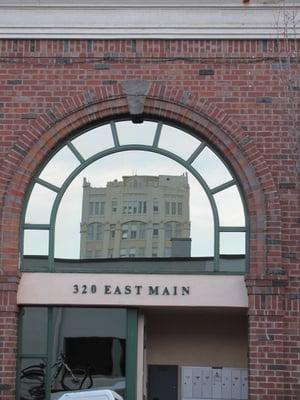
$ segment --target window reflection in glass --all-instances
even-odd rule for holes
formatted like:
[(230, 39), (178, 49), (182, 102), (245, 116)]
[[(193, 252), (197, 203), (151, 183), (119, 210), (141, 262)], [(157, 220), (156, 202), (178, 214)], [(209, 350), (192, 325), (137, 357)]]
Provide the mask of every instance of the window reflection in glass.
[(159, 147), (173, 152), (178, 155), (185, 160), (194, 153), (194, 152), (199, 146), (201, 142), (196, 138), (176, 128), (167, 125), (163, 125), (159, 142)]
[(48, 255), (49, 239), (49, 232), (46, 230), (25, 230), (24, 233), (24, 243), (23, 254), (26, 255)]
[(48, 384), (51, 391), (51, 398), (64, 393), (81, 389), (98, 389), (105, 388), (114, 390), (124, 397), (126, 387), (125, 372), (127, 322), (127, 309), (82, 308), (55, 307), (52, 312), (51, 335), (52, 342), (51, 357), (47, 353), (48, 327), (47, 329), (48, 309), (40, 307), (36, 308), (23, 307), (20, 364), (20, 400), (45, 400), (47, 380), (46, 373), (48, 360), (52, 359)]
[(79, 161), (69, 148), (65, 145), (60, 151), (53, 156), (42, 171), (39, 177), (45, 181), (60, 187), (73, 170), (79, 165)]
[(201, 175), (204, 179), (210, 188), (214, 188), (232, 179), (232, 177), (229, 171), (219, 157), (212, 151), (206, 147), (195, 160), (192, 165)]
[(47, 350), (47, 335), (48, 317), (47, 308), (43, 307), (34, 307), (28, 308), (28, 307), (23, 309), (22, 320), (22, 340), (21, 344), (23, 353), (28, 354), (46, 354)]
[(243, 232), (220, 232), (220, 254), (223, 255), (236, 254), (240, 254), (244, 255), (245, 253), (245, 233)]
[[(79, 173), (67, 189), (59, 206), (55, 224), (54, 245), (54, 257), (66, 259), (84, 259), (122, 257), (172, 257), (175, 246), (185, 240), (189, 243), (185, 257), (214, 257), (214, 238), (218, 231), (218, 226), (214, 226), (212, 201), (216, 201), (217, 209), (221, 227), (245, 226), (245, 217), (242, 202), (236, 185), (220, 191), (209, 197), (197, 180), (185, 167), (167, 157), (144, 150), (128, 150), (112, 154), (92, 163)], [(139, 125), (133, 124), (129, 121), (122, 121), (95, 128), (75, 138), (57, 153), (48, 163), (40, 176), (47, 182), (60, 186), (69, 174), (81, 162), (100, 151), (113, 148), (118, 149), (124, 145), (139, 144), (169, 151), (187, 161), (185, 165), (188, 170), (190, 164), (202, 177), (211, 190), (233, 179), (231, 174), (218, 155), (193, 136), (176, 128), (147, 121)], [(45, 188), (36, 183), (29, 202), (25, 223), (33, 222), (41, 224), (49, 221), (50, 212), (56, 188)], [(24, 255), (47, 255), (52, 243), (52, 236), (49, 244), (49, 234), (45, 227), (26, 227), (24, 240)], [(244, 245), (242, 237), (235, 234), (236, 246), (232, 246), (233, 255), (240, 254), (239, 247)], [(39, 219), (33, 216), (32, 210), (43, 209), (44, 217)], [(51, 201), (46, 199), (47, 207), (39, 206), (43, 199), (43, 192), (52, 197)], [(224, 239), (221, 243), (222, 252), (224, 249)], [(179, 247), (175, 253), (180, 256)], [(37, 187), (41, 191), (36, 195)], [(32, 229), (45, 229), (36, 231)]]
[[(72, 371), (76, 371), (80, 379), (84, 379), (85, 375), (88, 375), (85, 381), (86, 388), (100, 389), (104, 387), (112, 389), (124, 396), (125, 392), (125, 358), (126, 336), (127, 325), (126, 324), (126, 310), (122, 309), (103, 309), (84, 308), (86, 309), (62, 307), (63, 308), (54, 308), (53, 319), (54, 333), (52, 359), (57, 361), (63, 353), (65, 361)], [(53, 385), (52, 391), (60, 389), (61, 385), (61, 376), (58, 376)], [(71, 385), (71, 377), (68, 376), (64, 378), (64, 385)]]
[(146, 121), (142, 124), (134, 124), (130, 121), (116, 122), (116, 127), (118, 135), (119, 140), (121, 145), (136, 144), (151, 145), (153, 142), (155, 132), (157, 127), (156, 123)]
[(109, 124), (108, 125), (104, 125), (93, 129), (79, 136), (72, 141), (72, 143), (83, 157), (87, 159), (92, 156), (96, 153), (107, 149), (113, 147), (113, 140), (111, 128)]
[[(56, 194), (55, 192), (39, 184), (35, 184), (27, 207), (26, 213), (25, 222), (31, 224), (50, 224), (50, 216), (54, 200), (55, 200)], [(40, 205), (43, 204), (43, 207)]]
[(236, 186), (233, 186), (219, 192), (214, 195), (216, 202), (219, 214), (220, 226), (245, 226), (245, 216), (242, 201), (238, 190)]
[(246, 256), (245, 258), (246, 250), (246, 241), (245, 243), (246, 236), (245, 232), (220, 232), (220, 271), (233, 272), (231, 273), (240, 272), (244, 272), (246, 268)]
[[(192, 249), (191, 256), (213, 256), (213, 224), (211, 207), (204, 191), (195, 178), (177, 163), (163, 156), (142, 151), (129, 151), (110, 156), (96, 162), (85, 169), (73, 182), (63, 197), (58, 213), (56, 227), (55, 257), (68, 258), (79, 258), (79, 249), (81, 258), (97, 258), (100, 253), (102, 258), (119, 257), (132, 257), (128, 249), (136, 249), (134, 257), (151, 257), (154, 252), (158, 257), (165, 257), (168, 253), (163, 250), (171, 244), (163, 241), (170, 241), (173, 237), (192, 238)], [(152, 253), (152, 243), (154, 239), (161, 244)], [(104, 208), (104, 215), (100, 214), (101, 202), (110, 205)], [(99, 215), (95, 215), (95, 205), (99, 202)], [(106, 175), (115, 177), (108, 182), (104, 179)], [(139, 165), (138, 175), (132, 174), (132, 170), (137, 170)], [(87, 192), (86, 198), (83, 202), (83, 192)], [(171, 229), (167, 226), (168, 221), (173, 224)], [(130, 170), (126, 169), (126, 165), (130, 165)], [(95, 233), (98, 228), (98, 240)], [(97, 200), (97, 194), (102, 198)], [(84, 236), (87, 241), (86, 246)]]
[(19, 388), (20, 394), (20, 400), (35, 400), (33, 399), (46, 400), (46, 367), (47, 363), (45, 358), (23, 358), (20, 363), (20, 384)]

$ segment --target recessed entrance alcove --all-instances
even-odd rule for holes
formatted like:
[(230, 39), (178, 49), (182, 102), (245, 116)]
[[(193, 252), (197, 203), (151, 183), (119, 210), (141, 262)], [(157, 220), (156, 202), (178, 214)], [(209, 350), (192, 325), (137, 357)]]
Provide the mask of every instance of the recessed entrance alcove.
[(191, 132), (161, 121), (147, 120), (138, 125), (126, 120), (116, 120), (78, 133), (57, 148), (38, 170), (29, 187), (22, 217), (22, 235), (21, 280), (18, 293), (18, 303), (22, 310), (20, 321), (21, 328), (18, 361), (18, 400), (57, 400), (62, 393), (87, 389), (111, 388), (129, 400), (142, 398), (172, 400), (215, 398), (222, 399), (247, 399), (247, 296), (244, 278), (248, 263), (249, 228), (245, 202), (240, 184), (231, 167), (210, 143)]

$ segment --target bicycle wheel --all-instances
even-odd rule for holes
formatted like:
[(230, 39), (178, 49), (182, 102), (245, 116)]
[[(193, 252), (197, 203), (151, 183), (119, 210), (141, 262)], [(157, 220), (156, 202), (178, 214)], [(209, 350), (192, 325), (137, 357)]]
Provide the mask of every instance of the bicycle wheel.
[(21, 399), (26, 400), (44, 400), (45, 394), (45, 389), (44, 385), (45, 375), (44, 371), (37, 367), (39, 366), (35, 366), (26, 369), (21, 372), (21, 384), (22, 390)]
[(20, 379), (24, 382), (29, 383), (33, 381), (34, 381), (37, 383), (41, 382), (40, 383), (44, 382), (45, 375), (45, 371), (41, 369), (37, 366), (38, 367), (31, 367), (22, 371), (21, 370), (21, 375)]
[(34, 400), (44, 400), (45, 398), (45, 388), (44, 383), (43, 385), (32, 387), (33, 388), (29, 389), (29, 392)]
[(72, 369), (72, 374), (68, 371), (66, 369), (62, 377), (61, 384), (62, 388), (69, 391), (73, 390), (88, 389), (92, 387), (93, 383), (92, 378), (88, 371), (87, 371), (83, 369), (77, 368), (73, 370)]

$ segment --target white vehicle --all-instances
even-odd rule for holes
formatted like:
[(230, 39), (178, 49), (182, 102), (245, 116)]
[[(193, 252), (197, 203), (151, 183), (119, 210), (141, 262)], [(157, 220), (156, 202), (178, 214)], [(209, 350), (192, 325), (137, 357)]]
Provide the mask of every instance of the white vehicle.
[(123, 400), (123, 399), (120, 395), (115, 392), (111, 390), (107, 390), (100, 389), (96, 390), (89, 390), (83, 391), (69, 392), (62, 395), (59, 399), (60, 400), (113, 400)]

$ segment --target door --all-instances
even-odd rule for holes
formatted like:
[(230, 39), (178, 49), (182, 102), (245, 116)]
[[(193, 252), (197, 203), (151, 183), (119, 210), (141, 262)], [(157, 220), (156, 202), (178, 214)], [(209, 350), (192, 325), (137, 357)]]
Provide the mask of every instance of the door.
[(178, 391), (177, 393), (178, 385), (178, 370), (177, 366), (165, 365), (149, 365), (148, 370), (148, 400), (177, 400), (178, 396)]

